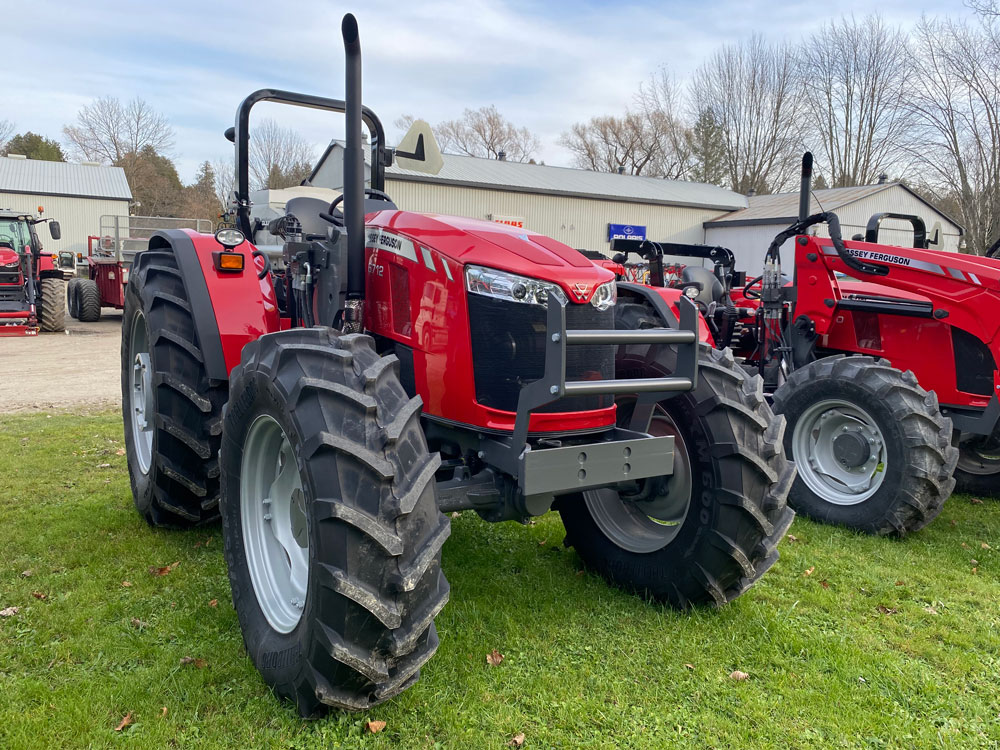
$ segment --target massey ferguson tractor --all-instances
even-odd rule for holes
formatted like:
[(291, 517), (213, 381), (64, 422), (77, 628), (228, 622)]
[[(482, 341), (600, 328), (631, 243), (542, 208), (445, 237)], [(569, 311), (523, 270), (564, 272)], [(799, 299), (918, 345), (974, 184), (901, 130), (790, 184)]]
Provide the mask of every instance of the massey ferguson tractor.
[[(748, 370), (761, 373), (775, 410), (789, 420), (784, 443), (799, 472), (788, 501), (799, 513), (873, 533), (901, 535), (921, 528), (936, 517), (953, 488), (981, 495), (1000, 495), (1000, 374), (1000, 260), (927, 249), (925, 226), (919, 217), (883, 213), (872, 216), (863, 241), (843, 241), (838, 217), (831, 212), (809, 215), (812, 156), (806, 153), (803, 165), (799, 220), (777, 236), (767, 252), (764, 273), (748, 282), (734, 268), (733, 253), (723, 248), (692, 248), (656, 243), (618, 243), (622, 263), (632, 251), (649, 260), (654, 280), (664, 255), (691, 255), (712, 260), (712, 269), (689, 266), (681, 273), (680, 289), (697, 302), (715, 345), (732, 347)], [(907, 220), (914, 230), (913, 248), (878, 245), (879, 226), (886, 219)], [(793, 277), (782, 276), (780, 247), (794, 238)], [(810, 227), (826, 223), (830, 239), (809, 235)]]
[(37, 335), (38, 331), (57, 332), (65, 330), (65, 284), (57, 256), (43, 252), (35, 227), (40, 223), (48, 223), (50, 235), (53, 239), (60, 240), (61, 232), (58, 222), (7, 209), (0, 209), (0, 336)]
[[(675, 294), (677, 329), (638, 330), (611, 273), (555, 240), (510, 226), (399, 210), (384, 191), (384, 169), (395, 159), (413, 169), (437, 148), (426, 125), (418, 122), (396, 150), (387, 150), (382, 124), (362, 102), (360, 45), (356, 20), (348, 14), (341, 25), (346, 52), (346, 102), (265, 88), (243, 100), (228, 136), (236, 145), (238, 229), (222, 228), (214, 236), (185, 231), (160, 231), (136, 258), (127, 288), (122, 341), (123, 416), (131, 484), (137, 509), (151, 525), (184, 526), (221, 518), (232, 595), (248, 653), (267, 684), (309, 716), (325, 706), (366, 710), (411, 686), (439, 643), (433, 622), (450, 595), (439, 561), (450, 526), (444, 511), (473, 510), (486, 521), (525, 520), (556, 508), (582, 561), (616, 585), (673, 605), (724, 604), (748, 589), (777, 559), (776, 544), (794, 516), (785, 503), (795, 470), (783, 453), (784, 420), (771, 414), (760, 379), (746, 374), (728, 353), (699, 345), (696, 308)], [(268, 228), (283, 239), (278, 255), (251, 246), (248, 159), (250, 109), (263, 100), (346, 113), (345, 191), (332, 202), (296, 197)], [(362, 122), (371, 133), (370, 187), (365, 187)], [(626, 292), (667, 310), (666, 298), (643, 286)]]

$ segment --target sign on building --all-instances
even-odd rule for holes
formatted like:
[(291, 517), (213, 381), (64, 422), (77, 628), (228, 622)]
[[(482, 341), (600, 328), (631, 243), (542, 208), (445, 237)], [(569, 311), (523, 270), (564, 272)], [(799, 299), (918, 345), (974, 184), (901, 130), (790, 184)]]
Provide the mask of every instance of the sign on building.
[(506, 216), (491, 214), (490, 217), (493, 222), (499, 223), (519, 228), (524, 228), (524, 224), (525, 220), (524, 217)]
[(614, 224), (608, 223), (608, 240), (612, 241), (616, 239), (635, 240), (641, 241), (646, 239), (646, 227), (644, 226), (621, 224)]

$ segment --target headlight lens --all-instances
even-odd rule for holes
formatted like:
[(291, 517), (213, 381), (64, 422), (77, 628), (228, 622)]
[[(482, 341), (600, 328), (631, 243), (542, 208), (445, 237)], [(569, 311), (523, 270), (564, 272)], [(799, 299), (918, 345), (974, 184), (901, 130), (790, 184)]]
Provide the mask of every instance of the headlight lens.
[(617, 296), (617, 286), (615, 281), (610, 281), (597, 287), (591, 299), (591, 303), (598, 311), (605, 311), (616, 304)]
[(550, 283), (497, 270), (478, 266), (467, 266), (465, 272), (467, 291), (474, 293), (514, 302), (529, 304), (546, 305), (548, 297), (551, 293), (565, 304), (567, 300), (565, 293), (557, 285)]
[(227, 248), (233, 248), (239, 245), (244, 241), (245, 237), (239, 230), (230, 228), (224, 228), (219, 230), (215, 234), (215, 238), (217, 242)]

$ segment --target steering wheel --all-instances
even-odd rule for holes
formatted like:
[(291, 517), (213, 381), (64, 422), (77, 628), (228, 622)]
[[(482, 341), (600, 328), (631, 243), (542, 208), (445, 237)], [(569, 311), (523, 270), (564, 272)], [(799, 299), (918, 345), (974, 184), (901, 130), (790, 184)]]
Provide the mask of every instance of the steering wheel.
[[(321, 213), (320, 217), (334, 224), (343, 225), (342, 217), (337, 217), (334, 213), (343, 201), (344, 197), (343, 193), (332, 201), (329, 208), (326, 213)], [(391, 198), (383, 191), (371, 188), (365, 188), (364, 192), (365, 196), (371, 197), (382, 201), (391, 202)]]

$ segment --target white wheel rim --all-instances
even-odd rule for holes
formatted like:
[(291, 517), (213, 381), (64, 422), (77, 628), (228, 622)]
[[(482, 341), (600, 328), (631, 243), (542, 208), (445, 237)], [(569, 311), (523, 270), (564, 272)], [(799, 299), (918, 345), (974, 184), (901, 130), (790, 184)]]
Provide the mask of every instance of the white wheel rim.
[(240, 482), (240, 508), (245, 551), (250, 577), (259, 606), (271, 627), (281, 633), (291, 632), (300, 621), (305, 604), (308, 579), (308, 533), (302, 484), (293, 449), (280, 425), (271, 416), (261, 415), (250, 426), (244, 445)]
[[(883, 484), (887, 468), (886, 440), (876, 422), (867, 412), (850, 402), (837, 399), (829, 399), (812, 404), (800, 417), (794, 426), (792, 438), (793, 458), (798, 469), (798, 474), (809, 489), (826, 501), (836, 505), (847, 506), (859, 504), (871, 498)], [(837, 442), (848, 444), (846, 448)]]
[(142, 313), (137, 313), (133, 321), (130, 339), (130, 360), (132, 364), (130, 380), (130, 391), (129, 404), (135, 455), (141, 474), (148, 474), (151, 466), (154, 423), (154, 414), (151, 364), (145, 319)]

